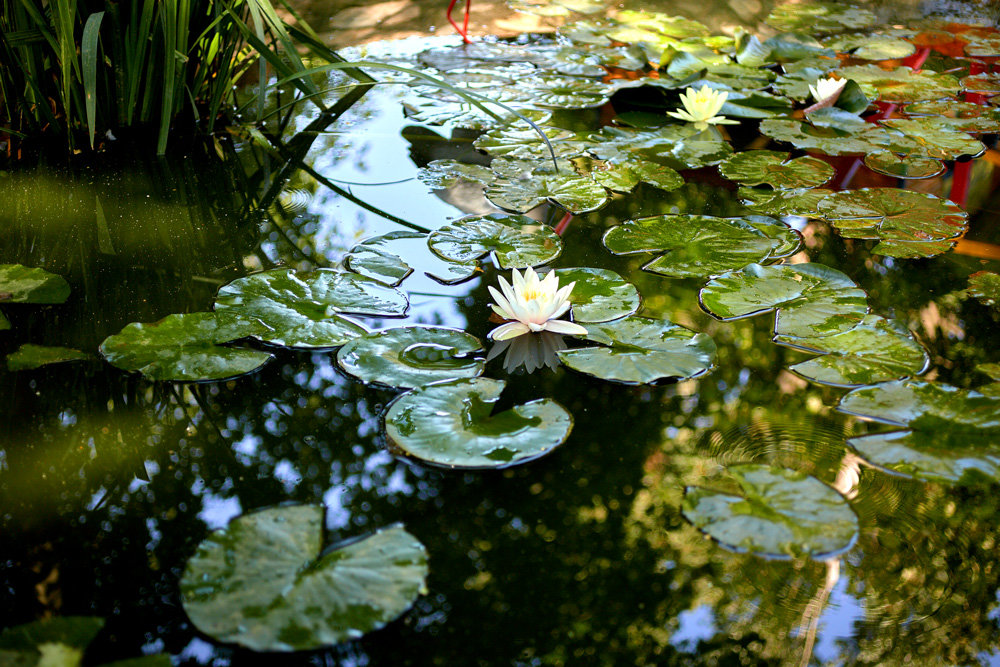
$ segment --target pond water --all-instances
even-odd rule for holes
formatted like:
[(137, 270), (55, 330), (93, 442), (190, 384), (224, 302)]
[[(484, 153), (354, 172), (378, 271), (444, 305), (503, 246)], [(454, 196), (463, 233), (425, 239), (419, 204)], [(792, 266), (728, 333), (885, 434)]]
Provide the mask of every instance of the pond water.
[[(644, 217), (694, 215), (729, 219), (753, 213), (713, 158), (691, 169), (673, 160), (684, 182), (671, 189), (640, 181), (629, 194), (604, 191), (606, 202), (569, 217), (555, 202), (531, 208), (532, 218), (560, 232), (561, 255), (544, 266), (614, 271), (642, 295), (640, 315), (707, 335), (715, 345), (714, 360), (683, 372), (649, 361), (658, 381), (618, 383), (595, 377), (620, 371), (628, 352), (647, 352), (637, 335), (617, 342), (616, 357), (585, 373), (570, 369), (552, 348), (594, 349), (579, 339), (490, 342), (492, 287), (511, 272), (487, 257), (470, 280), (448, 285), (423, 273), (445, 263), (429, 249), (425, 235), (460, 219), (499, 212), (473, 177), (439, 189), (425, 184), (435, 159), (485, 166), (491, 158), (473, 145), (480, 130), (416, 121), (412, 112), (429, 99), (411, 86), (383, 85), (351, 93), (347, 76), (325, 73), (328, 103), (354, 95), (327, 114), (277, 94), (266, 138), (239, 130), (156, 160), (119, 147), (88, 166), (54, 164), (44, 158), (0, 174), (0, 263), (40, 267), (67, 279), (71, 294), (64, 304), (5, 304), (10, 330), (0, 332), (0, 354), (8, 356), (26, 344), (73, 348), (86, 358), (22, 371), (0, 366), (0, 623), (7, 628), (47, 617), (98, 616), (106, 623), (87, 651), (87, 665), (162, 653), (176, 665), (419, 665), (1000, 664), (1000, 572), (997, 567), (999, 402), (986, 364), (1000, 363), (1000, 309), (970, 290), (970, 275), (1000, 270), (994, 131), (977, 135), (988, 152), (971, 163), (968, 230), (955, 247), (917, 258), (872, 252), (878, 241), (815, 214), (828, 200), (784, 216), (783, 238), (801, 235), (780, 266), (821, 264), (845, 275), (832, 289), (835, 315), (868, 310), (901, 326), (897, 339), (919, 341), (916, 362), (895, 348), (881, 355), (905, 369), (887, 377), (876, 374), (864, 352), (882, 343), (865, 338), (859, 351), (830, 350), (860, 360), (860, 382), (817, 382), (815, 367), (788, 368), (815, 357), (816, 339), (787, 334), (828, 302), (802, 294), (778, 298), (739, 269), (705, 269), (696, 234), (673, 249), (691, 251), (692, 271), (668, 277), (642, 268), (666, 248), (635, 254), (609, 252), (609, 230)], [(385, 435), (407, 430), (385, 414), (401, 390), (359, 381), (338, 366), (337, 345), (308, 350), (250, 340), (236, 345), (273, 355), (258, 371), (211, 383), (157, 381), (110, 366), (97, 352), (102, 342), (131, 323), (220, 308), (230, 282), (263, 271), (337, 269), (358, 242), (402, 230), (415, 235), (392, 246), (416, 270), (399, 285), (410, 305), (404, 316), (355, 317), (370, 330), (418, 324), (462, 329), (484, 343), (485, 377), (507, 382), (494, 414), (537, 399), (553, 399), (572, 416), (572, 431), (520, 465), (490, 469), (447, 469), (392, 451)], [(383, 628), (325, 649), (277, 655), (214, 640), (193, 625), (181, 594), (186, 565), (209, 534), (246, 512), (289, 505), (323, 506), (324, 547), (400, 524), (425, 547), (430, 571), (411, 607)], [(641, 128), (647, 111), (681, 90), (621, 88), (608, 104), (556, 110), (546, 125), (578, 133), (552, 142), (557, 151), (629, 111)], [(943, 199), (953, 195), (962, 167), (931, 179), (900, 181), (839, 157), (832, 183), (854, 189), (904, 187)], [(459, 48), (448, 38), (372, 45), (354, 55), (412, 64), (418, 52)], [(746, 150), (793, 148), (767, 140), (753, 117), (702, 140)], [(906, 429), (928, 456), (891, 461), (858, 437)], [(483, 74), (523, 80), (524, 70), (495, 60), (467, 79), (488, 95), (500, 89)], [(548, 178), (543, 146), (526, 131), (532, 170), (531, 184)], [(725, 528), (701, 514), (715, 500), (735, 507)], [(741, 298), (761, 315), (730, 320), (722, 307)], [(940, 72), (960, 63), (935, 51), (925, 67)], [(868, 400), (859, 386), (881, 383), (897, 393)], [(261, 565), (240, 589), (266, 585), (269, 570)], [(735, 296), (720, 274), (752, 283)], [(783, 273), (783, 280), (812, 285), (811, 273)], [(501, 418), (475, 431), (502, 431), (514, 419)], [(313, 324), (293, 322), (284, 336), (302, 335)], [(771, 553), (776, 524), (791, 534)], [(775, 241), (759, 262), (779, 266)], [(748, 242), (722, 236), (714, 251)], [(970, 398), (946, 387), (986, 389)], [(550, 418), (534, 417), (531, 429), (548, 428)], [(786, 488), (779, 500), (767, 486)]]

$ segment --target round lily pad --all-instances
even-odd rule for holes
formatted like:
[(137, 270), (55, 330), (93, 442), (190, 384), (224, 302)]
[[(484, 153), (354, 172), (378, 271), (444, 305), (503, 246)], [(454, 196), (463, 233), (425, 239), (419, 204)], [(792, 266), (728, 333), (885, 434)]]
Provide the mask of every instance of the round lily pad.
[(923, 372), (929, 361), (926, 351), (902, 325), (876, 315), (868, 315), (858, 326), (844, 332), (822, 337), (789, 339), (779, 336), (775, 338), (775, 342), (822, 355), (789, 367), (803, 377), (823, 383), (838, 386), (857, 386), (898, 379)]
[(647, 384), (663, 379), (685, 379), (699, 376), (710, 370), (715, 363), (716, 347), (714, 342), (707, 334), (697, 333), (668, 321), (632, 316), (617, 321), (584, 325), (588, 331), (586, 338), (598, 342), (600, 346), (569, 349), (558, 352), (559, 357), (565, 365), (583, 373), (604, 379), (629, 384)]
[(880, 60), (901, 59), (911, 55), (915, 52), (916, 48), (913, 43), (890, 35), (882, 34), (856, 34), (839, 36), (832, 40), (827, 41), (827, 45), (835, 49), (839, 52), (849, 52), (855, 58), (867, 60)]
[(819, 151), (829, 156), (850, 155), (863, 155), (875, 149), (875, 145), (866, 138), (872, 129), (861, 127), (849, 130), (842, 127), (818, 126), (797, 120), (772, 118), (761, 121), (760, 128), (761, 133), (776, 140), (790, 143), (799, 149)]
[[(478, 137), (474, 143), (474, 147), (491, 155), (525, 159), (546, 159), (550, 158), (549, 147), (534, 129), (524, 129), (513, 127), (499, 127)], [(581, 150), (576, 144), (567, 141), (576, 136), (570, 131), (545, 126), (543, 130), (558, 158), (580, 154)]]
[(522, 90), (531, 97), (534, 104), (543, 108), (568, 109), (594, 108), (602, 106), (608, 102), (614, 88), (597, 80), (574, 76), (562, 76), (546, 74), (539, 74), (519, 82)]
[(819, 201), (832, 192), (831, 190), (817, 189), (769, 190), (758, 188), (740, 187), (737, 195), (750, 212), (771, 216), (787, 216), (791, 215), (809, 218), (820, 218), (815, 209)]
[(870, 139), (873, 143), (900, 154), (947, 160), (978, 157), (985, 152), (985, 145), (957, 127), (951, 119), (927, 116), (921, 117), (892, 119), (881, 121), (881, 126), (889, 131), (873, 133)]
[(397, 452), (431, 464), (451, 468), (502, 468), (527, 462), (546, 454), (566, 440), (572, 427), (572, 417), (564, 408), (552, 399), (535, 400), (496, 414), (490, 414), (506, 383), (502, 381), (480, 377), (447, 381), (416, 388), (397, 397), (391, 404), (385, 418), (387, 440), (391, 448)]
[(906, 105), (902, 111), (911, 116), (930, 116), (935, 118), (937, 122), (948, 124), (958, 131), (973, 133), (1000, 133), (1000, 109), (971, 102), (961, 102), (950, 100), (941, 100), (920, 102)]
[(46, 365), (87, 360), (91, 359), (91, 355), (76, 349), (62, 347), (42, 346), (30, 344), (24, 344), (17, 350), (7, 356), (7, 366), (10, 371), (18, 371), (35, 369)]
[(610, 270), (594, 268), (561, 268), (556, 270), (560, 285), (566, 285), (575, 281), (575, 285), (569, 296), (574, 321), (578, 323), (595, 322), (604, 322), (634, 314), (639, 309), (641, 302), (640, 294), (634, 285), (626, 281), (618, 274)]
[(942, 161), (926, 157), (907, 155), (898, 155), (889, 151), (877, 151), (864, 156), (864, 164), (872, 171), (897, 178), (914, 180), (932, 178), (941, 174), (945, 168)]
[(752, 264), (739, 271), (729, 272), (711, 280), (701, 291), (699, 296), (703, 309), (722, 320), (738, 319), (777, 310), (774, 331), (776, 336), (800, 338), (815, 338), (846, 332), (860, 324), (868, 312), (866, 295), (847, 275), (821, 264), (806, 263), (802, 264), (763, 266)]
[(748, 186), (768, 185), (775, 189), (810, 188), (822, 185), (833, 177), (834, 169), (828, 163), (813, 157), (804, 157), (789, 159), (789, 153), (763, 150), (751, 150), (732, 155), (719, 165), (720, 173), (726, 178)]
[(573, 173), (546, 174), (534, 172), (524, 178), (515, 180), (502, 178), (495, 179), (486, 189), (485, 196), (498, 208), (517, 213), (524, 213), (547, 202), (554, 202), (572, 214), (580, 214), (596, 210), (607, 204), (610, 198), (607, 190), (589, 177)]
[(18, 264), (0, 264), (0, 303), (19, 303), (56, 304), (65, 302), (70, 293), (70, 286), (62, 277), (39, 268), (28, 267)]
[(969, 276), (969, 284), (968, 293), (975, 298), (981, 303), (988, 306), (997, 307), (1000, 303), (1000, 274), (987, 271), (980, 271)]
[(492, 251), (501, 268), (528, 268), (547, 263), (558, 257), (562, 249), (561, 239), (551, 228), (525, 216), (491, 215), (465, 219), (442, 227), (431, 233), (428, 239), (428, 245), (435, 254), (449, 261), (466, 262), (477, 260)]
[(214, 305), (217, 312), (227, 311), (264, 322), (272, 331), (254, 336), (267, 342), (288, 347), (311, 348), (336, 347), (367, 331), (362, 325), (344, 316), (345, 313), (374, 316), (395, 317), (404, 315), (408, 307), (407, 295), (375, 280), (351, 273), (322, 269), (301, 275), (290, 269), (276, 269), (238, 279), (220, 288)]
[(482, 345), (476, 337), (461, 331), (441, 327), (412, 326), (388, 329), (363, 335), (347, 343), (338, 351), (337, 362), (343, 370), (363, 381), (399, 388), (412, 388), (438, 381), (457, 378), (478, 376), (483, 372), (484, 360), (469, 355), (482, 350)]
[(693, 169), (717, 164), (733, 153), (732, 147), (715, 132), (698, 132), (691, 124), (673, 124), (653, 130), (639, 130), (623, 128), (603, 127), (599, 133), (590, 136), (586, 150), (597, 158), (613, 162), (631, 164), (637, 161), (648, 161), (664, 165), (674, 169)]
[(860, 522), (845, 498), (834, 489), (815, 478), (796, 471), (755, 464), (733, 465), (727, 468), (739, 486), (742, 496), (702, 487), (686, 487), (682, 513), (697, 528), (730, 549), (775, 557), (791, 557), (808, 556), (822, 560), (849, 549), (857, 538)]
[(210, 533), (187, 564), (180, 582), (183, 607), (196, 628), (219, 641), (236, 643), (256, 651), (305, 651), (333, 645), (383, 627), (407, 610), (423, 590), (428, 570), (424, 545), (400, 526), (390, 526), (358, 540), (349, 541), (323, 553), (323, 507), (295, 505), (271, 508), (237, 517), (226, 528)]
[(909, 379), (878, 384), (855, 389), (844, 396), (837, 407), (839, 411), (898, 426), (907, 426), (915, 430), (937, 431), (946, 430), (1000, 430), (1000, 397), (986, 396), (975, 390), (964, 389), (945, 384), (928, 382)]
[(615, 192), (626, 193), (630, 192), (641, 182), (648, 183), (666, 191), (672, 191), (682, 186), (684, 182), (683, 178), (674, 170), (666, 166), (646, 160), (636, 159), (626, 163), (606, 162), (595, 168), (590, 173), (591, 178), (600, 185)]
[(818, 203), (818, 212), (845, 237), (881, 240), (871, 252), (896, 257), (926, 257), (939, 254), (949, 247), (949, 241), (963, 235), (967, 226), (967, 213), (953, 202), (927, 194), (893, 188), (868, 188), (831, 193)]
[(109, 363), (123, 370), (139, 372), (151, 380), (188, 381), (204, 381), (228, 379), (254, 371), (268, 362), (273, 356), (263, 351), (233, 347), (224, 347), (219, 344), (250, 336), (266, 336), (269, 329), (258, 321), (239, 317), (233, 313), (190, 313), (170, 315), (155, 323), (130, 323), (120, 332), (105, 339), (100, 346), (100, 352)]
[(952, 432), (945, 431), (898, 431), (874, 434), (848, 439), (847, 444), (855, 449), (869, 462), (902, 476), (933, 482), (952, 484), (980, 481), (984, 478), (993, 481), (1000, 481), (1000, 435), (996, 432), (971, 433), (967, 431)]
[(767, 260), (776, 251), (786, 252), (789, 239), (797, 247), (798, 234), (782, 223), (766, 218), (754, 218), (757, 222), (768, 220), (770, 225), (754, 224), (750, 218), (720, 218), (696, 215), (663, 215), (628, 221), (607, 231), (603, 239), (605, 246), (617, 255), (653, 252), (663, 253), (642, 267), (646, 270), (673, 278), (706, 277)]
[(779, 30), (791, 32), (802, 31), (809, 33), (814, 32), (838, 32), (851, 29), (862, 29), (871, 27), (877, 24), (878, 20), (875, 14), (867, 10), (851, 5), (831, 2), (812, 1), (793, 4), (784, 4), (777, 7), (765, 18), (766, 23)]

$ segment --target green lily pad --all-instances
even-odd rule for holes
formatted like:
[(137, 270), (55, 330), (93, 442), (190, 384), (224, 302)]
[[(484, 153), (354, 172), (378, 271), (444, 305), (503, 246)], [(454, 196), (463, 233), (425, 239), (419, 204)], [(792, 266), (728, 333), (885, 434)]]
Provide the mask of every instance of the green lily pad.
[(251, 349), (221, 346), (220, 344), (251, 336), (266, 336), (269, 328), (256, 320), (244, 319), (233, 313), (198, 313), (170, 315), (155, 323), (132, 323), (123, 328), (119, 333), (108, 337), (100, 345), (100, 352), (107, 361), (118, 368), (128, 371), (138, 371), (151, 380), (172, 381), (204, 381), (230, 379), (256, 370), (273, 358), (269, 353)]
[(730, 92), (719, 113), (724, 116), (735, 118), (769, 118), (789, 115), (792, 111), (792, 102), (784, 97), (775, 95), (759, 90), (735, 90)]
[(608, 192), (591, 178), (574, 173), (549, 174), (534, 172), (526, 178), (515, 180), (497, 178), (486, 188), (485, 195), (493, 204), (502, 209), (517, 213), (524, 213), (547, 202), (553, 202), (573, 214), (580, 214), (596, 210), (604, 206), (610, 199)]
[(455, 160), (434, 160), (429, 163), (418, 172), (418, 179), (428, 187), (435, 190), (449, 188), (461, 182), (473, 182), (488, 185), (493, 180), (493, 171), (488, 167), (480, 165), (462, 163)]
[(608, 102), (613, 91), (612, 87), (599, 81), (587, 78), (546, 74), (538, 74), (519, 82), (519, 86), (523, 92), (531, 98), (534, 104), (543, 108), (560, 109), (579, 109), (600, 107)]
[(878, 20), (875, 14), (855, 6), (831, 2), (810, 1), (796, 4), (785, 4), (774, 8), (765, 20), (767, 24), (779, 30), (787, 31), (822, 32), (839, 32), (851, 29), (855, 30), (868, 28), (877, 24)]
[(848, 439), (847, 444), (856, 450), (870, 463), (905, 477), (938, 483), (959, 484), (967, 481), (975, 482), (985, 478), (992, 481), (1000, 480), (1000, 435), (994, 432), (970, 433), (966, 431), (955, 432), (945, 431), (899, 431), (872, 434)]
[(772, 88), (781, 94), (796, 101), (803, 102), (811, 98), (810, 86), (814, 86), (818, 80), (826, 77), (827, 69), (807, 68), (785, 73), (777, 77), (773, 84)]
[(967, 212), (952, 202), (927, 194), (893, 188), (868, 188), (832, 193), (818, 203), (818, 212), (843, 235), (850, 238), (881, 240), (872, 250), (873, 253), (904, 258), (933, 256), (947, 250), (952, 240), (962, 235), (967, 227)]
[(630, 164), (638, 160), (653, 162), (675, 169), (692, 169), (718, 164), (733, 152), (731, 146), (713, 131), (698, 132), (689, 124), (675, 124), (652, 130), (641, 130), (605, 127), (599, 133), (591, 135), (586, 150), (599, 159), (620, 163)]
[(752, 225), (750, 219), (734, 218), (722, 218), (694, 215), (662, 215), (626, 221), (623, 225), (610, 228), (604, 235), (604, 244), (613, 254), (663, 253), (642, 267), (646, 270), (673, 278), (706, 277), (767, 260), (774, 251), (784, 247), (789, 237), (797, 238), (796, 232), (779, 222), (770, 220), (770, 228)]
[(925, 70), (916, 72), (910, 68), (904, 66), (891, 70), (884, 70), (875, 64), (845, 67), (834, 71), (839, 77), (851, 79), (858, 83), (869, 98), (877, 97), (884, 102), (907, 103), (953, 97), (960, 92), (961, 86), (958, 79), (948, 74), (938, 74)]
[(214, 310), (258, 319), (272, 330), (254, 337), (273, 344), (301, 348), (321, 348), (338, 346), (366, 332), (364, 326), (342, 315), (347, 313), (372, 316), (393, 317), (405, 315), (409, 305), (406, 295), (373, 279), (351, 273), (322, 269), (300, 275), (291, 269), (276, 269), (237, 279), (219, 289)]
[(826, 195), (831, 194), (832, 190), (818, 189), (769, 190), (756, 188), (740, 187), (738, 191), (738, 197), (750, 212), (763, 215), (780, 217), (787, 216), (798, 216), (808, 218), (819, 218), (816, 209), (817, 205)]
[(572, 416), (553, 399), (540, 399), (491, 415), (505, 385), (504, 381), (479, 377), (454, 380), (423, 386), (400, 395), (390, 405), (385, 421), (387, 440), (391, 449), (430, 464), (453, 468), (502, 468), (530, 461), (544, 455), (566, 440), (572, 427)]
[(931, 431), (940, 430), (1000, 430), (1000, 397), (986, 396), (975, 390), (963, 389), (945, 384), (928, 382), (909, 379), (884, 383), (853, 390), (843, 397), (838, 406), (838, 411), (898, 426), (906, 426), (915, 430)]
[[(924, 117), (901, 119), (891, 119), (880, 122), (883, 127), (896, 131), (883, 134), (873, 134), (871, 141), (898, 153), (948, 160), (953, 160), (965, 157), (977, 157), (983, 154), (986, 148), (982, 143), (965, 132), (956, 129), (951, 120), (929, 116)], [(897, 136), (896, 132), (903, 135), (903, 139)]]
[(1000, 133), (1000, 109), (976, 103), (951, 100), (937, 100), (914, 103), (906, 105), (902, 110), (907, 114), (913, 116), (929, 116), (935, 118), (938, 123), (947, 123), (957, 131), (972, 133)]
[(857, 386), (898, 379), (921, 373), (927, 366), (929, 359), (926, 352), (907, 329), (899, 324), (876, 315), (867, 315), (859, 325), (845, 332), (816, 338), (787, 338), (779, 335), (775, 339), (776, 343), (822, 355), (791, 366), (791, 370), (808, 379), (836, 386)]
[(24, 344), (16, 351), (7, 356), (7, 366), (10, 371), (32, 370), (46, 365), (77, 361), (89, 360), (93, 356), (79, 350), (62, 347), (41, 346), (30, 344)]
[(590, 322), (604, 322), (632, 315), (638, 310), (641, 304), (641, 298), (635, 286), (625, 280), (618, 274), (610, 270), (595, 268), (561, 268), (556, 270), (560, 285), (566, 285), (572, 282), (576, 283), (569, 297), (574, 321), (580, 324)]
[(808, 69), (813, 69), (821, 72), (829, 70), (839, 65), (835, 50), (826, 47), (807, 32), (780, 33), (771, 37), (764, 42), (764, 46), (770, 49), (770, 58), (774, 61), (782, 64), (782, 69), (787, 73)]
[(968, 293), (986, 306), (997, 307), (1000, 303), (1000, 274), (987, 271), (980, 271), (969, 276), (969, 284)]
[(463, 262), (474, 261), (492, 252), (501, 268), (507, 269), (532, 267), (547, 263), (558, 257), (562, 249), (561, 238), (550, 228), (526, 216), (509, 216), (491, 214), (486, 216), (468, 218), (442, 227), (432, 232), (428, 238), (428, 245), (434, 253), (448, 261)]
[(973, 57), (995, 57), (1000, 56), (1000, 33), (992, 33), (984, 35), (975, 35), (971, 33), (962, 33), (962, 39), (970, 41), (963, 47), (966, 54)]
[(739, 486), (742, 496), (702, 487), (686, 487), (682, 508), (683, 516), (700, 530), (724, 546), (733, 550), (777, 557), (809, 556), (822, 561), (851, 547), (858, 536), (859, 522), (846, 499), (834, 489), (815, 478), (796, 471), (755, 464), (731, 465), (727, 469)]
[(450, 285), (460, 283), (473, 277), (479, 269), (477, 261), (459, 262), (442, 260), (435, 255), (426, 252), (428, 234), (408, 231), (397, 231), (368, 239), (357, 245), (344, 257), (344, 267), (351, 271), (389, 286), (396, 286), (415, 270), (401, 257), (406, 256), (429, 276), (441, 283)]
[(778, 141), (787, 142), (802, 150), (817, 151), (830, 156), (849, 155), (862, 155), (878, 148), (867, 138), (869, 129), (865, 128), (860, 131), (849, 131), (833, 127), (817, 126), (807, 122), (789, 119), (772, 119), (761, 120), (760, 129), (761, 133)]
[(665, 36), (680, 39), (692, 37), (707, 37), (711, 31), (702, 23), (686, 17), (670, 15), (658, 12), (646, 11), (624, 10), (617, 13), (615, 17), (615, 22), (622, 25), (655, 32)]
[(9, 320), (6, 318), (2, 312), (0, 312), (0, 331), (9, 330), (11, 327)]
[(412, 388), (438, 381), (481, 375), (485, 361), (471, 355), (482, 350), (482, 343), (473, 336), (461, 331), (441, 327), (421, 326), (408, 326), (369, 333), (350, 341), (338, 351), (337, 360), (342, 369), (360, 380), (398, 388)]
[(422, 544), (399, 525), (381, 529), (361, 539), (347, 542), (323, 553), (323, 507), (295, 505), (270, 508), (237, 517), (226, 527), (210, 534), (200, 545), (185, 567), (180, 583), (183, 608), (197, 629), (219, 641), (236, 643), (256, 651), (305, 651), (333, 645), (383, 627), (406, 611), (423, 591), (428, 570), (426, 553)]
[[(40, 647), (44, 645), (54, 646), (56, 645), (75, 650), (77, 656), (81, 659), (84, 649), (94, 640), (105, 624), (104, 618), (84, 616), (65, 616), (44, 619), (21, 625), (5, 628), (0, 635), (0, 651), (29, 652), (37, 662)], [(34, 666), (36, 662), (25, 663)]]
[(990, 72), (983, 72), (985, 73), (967, 76), (960, 80), (962, 91), (990, 96), (1000, 94), (1000, 73)]
[(825, 43), (839, 52), (850, 53), (856, 58), (866, 60), (885, 60), (906, 58), (914, 53), (916, 48), (912, 42), (885, 34), (857, 34), (853, 35), (841, 35)]
[[(546, 159), (550, 157), (549, 147), (534, 129), (525, 129), (517, 127), (500, 127), (483, 134), (473, 142), (474, 147), (491, 155), (525, 159)], [(577, 142), (569, 141), (577, 136), (568, 130), (548, 127), (541, 127), (550, 142), (551, 146), (557, 157), (570, 157), (580, 154), (583, 150)]]
[(0, 264), (0, 303), (17, 303), (56, 304), (65, 302), (70, 293), (70, 286), (62, 277), (39, 268), (28, 267), (18, 264)]
[(892, 152), (883, 150), (867, 154), (864, 158), (864, 164), (872, 171), (897, 178), (914, 180), (932, 178), (941, 174), (945, 168), (942, 161), (931, 158), (906, 155), (898, 155)]
[(714, 366), (716, 351), (715, 343), (708, 335), (695, 332), (665, 320), (633, 316), (614, 321), (584, 325), (588, 332), (585, 338), (601, 344), (601, 346), (566, 349), (557, 353), (565, 365), (583, 373), (603, 379), (629, 384), (647, 384), (663, 379), (687, 379), (705, 374)]
[(719, 165), (720, 173), (726, 178), (747, 186), (768, 185), (775, 189), (811, 188), (822, 185), (831, 179), (835, 173), (833, 167), (817, 158), (807, 156), (789, 160), (789, 153), (764, 150), (751, 150), (732, 155)]
[(846, 332), (860, 324), (868, 312), (866, 295), (847, 275), (821, 264), (805, 263), (803, 264), (763, 266), (752, 264), (739, 271), (727, 273), (711, 280), (701, 291), (699, 296), (702, 306), (707, 312), (724, 321), (742, 318), (777, 310), (774, 331), (776, 336), (800, 338), (817, 338)]
[(631, 192), (639, 183), (644, 182), (655, 186), (666, 191), (672, 191), (682, 186), (684, 182), (683, 178), (674, 170), (666, 166), (654, 162), (638, 159), (627, 163), (609, 162), (604, 162), (593, 168), (589, 173), (590, 177), (598, 184), (615, 192), (624, 193)]

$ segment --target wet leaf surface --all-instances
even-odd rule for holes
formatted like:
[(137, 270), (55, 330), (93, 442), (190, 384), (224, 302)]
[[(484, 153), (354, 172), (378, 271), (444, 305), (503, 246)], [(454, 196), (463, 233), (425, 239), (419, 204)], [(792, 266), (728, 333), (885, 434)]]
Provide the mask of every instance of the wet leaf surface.
[(0, 303), (19, 303), (56, 304), (65, 302), (70, 293), (70, 286), (62, 277), (39, 268), (34, 268), (16, 264), (0, 264)]
[(461, 182), (473, 182), (487, 185), (492, 181), (494, 174), (490, 168), (482, 165), (466, 164), (453, 160), (434, 160), (419, 170), (418, 177), (420, 181), (432, 189), (444, 189), (449, 188)]
[(428, 571), (426, 551), (421, 543), (400, 526), (392, 526), (323, 552), (323, 507), (308, 505), (292, 505), (266, 509), (235, 518), (226, 528), (210, 533), (187, 563), (180, 585), (184, 610), (197, 628), (217, 641), (236, 643), (256, 651), (296, 651), (311, 650), (357, 638), (396, 619), (412, 605), (424, 587)]
[(756, 188), (740, 187), (737, 195), (750, 212), (777, 217), (792, 215), (808, 218), (819, 218), (817, 211), (817, 206), (820, 201), (833, 191), (824, 189), (805, 189), (783, 190), (776, 191)]
[(915, 52), (916, 48), (913, 43), (890, 35), (882, 34), (858, 34), (839, 36), (831, 40), (827, 40), (826, 44), (840, 52), (849, 52), (853, 57), (866, 60), (880, 60), (901, 59), (911, 55)]
[(712, 131), (698, 132), (690, 124), (666, 126), (655, 130), (638, 130), (619, 128), (603, 128), (599, 134), (591, 135), (587, 150), (594, 156), (604, 160), (631, 164), (636, 159), (661, 164), (674, 169), (698, 168), (718, 164), (733, 152), (731, 146)]
[(914, 103), (906, 105), (903, 110), (907, 114), (913, 116), (932, 116), (937, 124), (947, 124), (957, 131), (973, 133), (1000, 133), (1000, 109), (976, 103), (951, 100), (938, 100)]
[(640, 308), (641, 298), (635, 286), (625, 280), (618, 274), (610, 270), (595, 268), (561, 268), (556, 270), (560, 285), (566, 285), (572, 282), (576, 283), (569, 297), (574, 321), (579, 323), (594, 322), (604, 322), (632, 315)]
[(1000, 274), (986, 271), (981, 271), (970, 275), (968, 293), (986, 306), (997, 307), (1000, 303)]
[(62, 347), (41, 346), (32, 344), (25, 344), (7, 356), (6, 361), (8, 369), (14, 371), (29, 370), (52, 364), (80, 361), (92, 359), (92, 355), (79, 350)]
[(593, 168), (589, 173), (590, 177), (598, 184), (615, 192), (624, 193), (630, 192), (640, 183), (645, 182), (666, 191), (671, 191), (683, 186), (684, 180), (674, 169), (649, 161), (638, 159), (622, 163), (614, 162), (605, 162)]
[(500, 267), (504, 269), (533, 267), (549, 262), (558, 257), (562, 249), (561, 239), (551, 228), (525, 216), (492, 215), (464, 219), (442, 227), (430, 234), (427, 244), (434, 253), (448, 261), (463, 262), (475, 261), (492, 252), (496, 257)]
[(858, 83), (870, 98), (876, 97), (885, 102), (908, 103), (956, 96), (961, 90), (959, 80), (948, 74), (938, 74), (925, 70), (917, 72), (908, 67), (899, 67), (894, 70), (885, 70), (873, 64), (845, 67), (834, 71), (839, 77), (851, 79)]
[(937, 483), (956, 484), (986, 480), (993, 481), (1000, 480), (1000, 435), (992, 432), (977, 433), (938, 431), (895, 431), (887, 433), (879, 433), (848, 439), (847, 444), (855, 449), (868, 461), (878, 466), (903, 476)]
[(538, 206), (548, 202), (555, 203), (571, 213), (578, 214), (596, 210), (604, 206), (609, 200), (608, 191), (588, 176), (582, 176), (575, 173), (545, 174), (533, 173), (526, 178), (515, 180), (499, 178), (487, 187), (485, 194), (488, 199), (499, 208), (516, 213), (525, 213)]
[(834, 176), (834, 168), (827, 163), (814, 157), (804, 157), (789, 159), (789, 153), (763, 150), (752, 150), (734, 154), (719, 165), (720, 173), (726, 178), (747, 186), (768, 185), (775, 189), (813, 188), (825, 184)]
[(916, 430), (934, 431), (939, 430), (1000, 430), (1000, 397), (986, 396), (977, 391), (960, 388), (945, 384), (913, 380), (900, 380), (852, 390), (842, 398), (838, 407), (841, 412)]
[(865, 155), (864, 164), (870, 169), (878, 173), (901, 179), (925, 179), (937, 176), (944, 172), (945, 167), (942, 161), (931, 158), (916, 156), (900, 156), (888, 151), (878, 151)]
[(822, 559), (850, 548), (857, 538), (859, 527), (858, 519), (845, 498), (832, 488), (815, 478), (800, 472), (747, 463), (726, 468), (739, 485), (741, 496), (701, 487), (686, 487), (682, 510), (686, 519), (724, 546), (736, 550), (777, 557), (796, 557), (804, 555)]
[(470, 378), (442, 382), (421, 387), (401, 395), (391, 403), (385, 418), (386, 439), (394, 451), (430, 464), (452, 468), (502, 468), (527, 462), (546, 454), (566, 440), (572, 427), (572, 416), (553, 399), (539, 399), (496, 414), (491, 413), (505, 386), (505, 381), (483, 378)]

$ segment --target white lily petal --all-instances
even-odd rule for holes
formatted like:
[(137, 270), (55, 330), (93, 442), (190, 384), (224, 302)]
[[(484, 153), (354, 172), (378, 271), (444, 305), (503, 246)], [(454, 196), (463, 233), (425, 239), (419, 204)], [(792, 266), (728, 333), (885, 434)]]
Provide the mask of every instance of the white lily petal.
[(582, 326), (575, 323), (564, 320), (553, 319), (555, 320), (549, 320), (546, 324), (546, 330), (550, 331), (554, 333), (576, 335), (584, 335), (588, 333), (587, 329)]
[(509, 322), (495, 328), (489, 332), (488, 336), (490, 339), (498, 341), (507, 340), (530, 332), (528, 326), (519, 322)]

